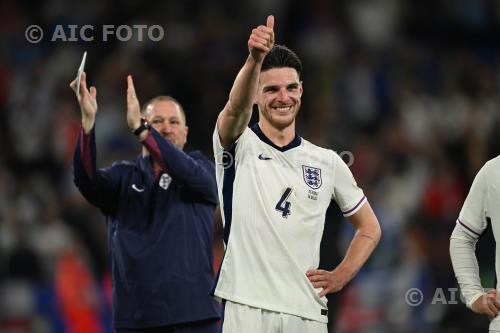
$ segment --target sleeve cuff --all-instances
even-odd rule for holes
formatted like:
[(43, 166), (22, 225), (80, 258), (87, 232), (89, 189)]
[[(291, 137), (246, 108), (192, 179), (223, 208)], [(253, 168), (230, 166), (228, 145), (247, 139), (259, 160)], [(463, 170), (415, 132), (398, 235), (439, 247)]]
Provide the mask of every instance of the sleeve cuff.
[(342, 211), (344, 217), (348, 217), (354, 215), (364, 204), (367, 201), (366, 196), (363, 196), (359, 202), (352, 208), (348, 210), (344, 211)]
[(466, 304), (467, 308), (472, 309), (472, 304), (483, 295), (485, 294), (484, 291), (483, 291), (475, 294), (468, 300)]

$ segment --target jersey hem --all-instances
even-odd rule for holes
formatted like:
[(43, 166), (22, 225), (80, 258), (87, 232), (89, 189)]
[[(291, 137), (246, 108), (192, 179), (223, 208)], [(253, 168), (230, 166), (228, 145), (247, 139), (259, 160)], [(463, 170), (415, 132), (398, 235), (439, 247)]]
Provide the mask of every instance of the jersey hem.
[[(219, 301), (221, 299), (226, 299), (232, 302), (241, 304), (270, 311), (279, 313), (283, 313), (318, 322), (324, 323), (328, 323), (328, 316), (322, 316), (326, 318), (317, 317), (313, 315), (307, 314), (301, 314), (295, 311), (289, 309), (276, 307), (267, 305), (262, 303), (250, 301), (216, 290), (215, 295)], [(327, 308), (322, 308), (323, 310), (327, 310)]]

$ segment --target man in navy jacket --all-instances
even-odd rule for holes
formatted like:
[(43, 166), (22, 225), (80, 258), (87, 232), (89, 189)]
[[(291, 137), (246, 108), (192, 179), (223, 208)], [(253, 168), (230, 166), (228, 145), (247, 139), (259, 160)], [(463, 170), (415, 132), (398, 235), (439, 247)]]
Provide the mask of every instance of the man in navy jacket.
[[(82, 72), (79, 103), (82, 114), (82, 128), (78, 136), (74, 157), (74, 182), (86, 199), (101, 210), (106, 217), (113, 286), (113, 326), (118, 333), (131, 332), (186, 332), (209, 333), (218, 332), (219, 305), (211, 296), (214, 280), (212, 272), (212, 237), (217, 196), (214, 168), (213, 164), (199, 152), (185, 153), (183, 149), (188, 133), (184, 111), (176, 100), (167, 96), (160, 96), (147, 103), (142, 111), (136, 96), (132, 78), (128, 76), (127, 105), (127, 124), (142, 145), (142, 154), (133, 161), (116, 162), (110, 168), (96, 169), (95, 118), (97, 112), (96, 91), (95, 86), (87, 90), (86, 74)], [(76, 93), (76, 81), (69, 84)]]

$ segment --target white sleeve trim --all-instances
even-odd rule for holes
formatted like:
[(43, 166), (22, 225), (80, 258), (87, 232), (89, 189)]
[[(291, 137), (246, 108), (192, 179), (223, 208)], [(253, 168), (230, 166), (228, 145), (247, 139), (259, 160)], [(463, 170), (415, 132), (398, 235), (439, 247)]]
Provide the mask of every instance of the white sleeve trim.
[(346, 211), (342, 211), (344, 217), (348, 217), (353, 215), (363, 207), (363, 206), (367, 201), (367, 200), (366, 196), (363, 196), (359, 202), (352, 208)]
[(465, 232), (469, 235), (475, 239), (477, 239), (481, 236), (482, 232), (483, 231), (478, 231), (477, 229), (473, 227), (468, 223), (463, 222), (459, 217), (456, 221), (457, 225), (461, 228), (461, 230)]

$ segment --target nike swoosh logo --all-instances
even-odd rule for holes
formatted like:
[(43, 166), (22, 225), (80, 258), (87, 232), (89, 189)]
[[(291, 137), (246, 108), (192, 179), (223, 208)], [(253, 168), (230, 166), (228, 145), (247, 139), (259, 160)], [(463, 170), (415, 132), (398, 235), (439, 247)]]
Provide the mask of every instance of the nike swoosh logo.
[(142, 192), (146, 189), (142, 188), (143, 189), (138, 188), (135, 184), (132, 184), (132, 188), (136, 191), (138, 192)]
[(270, 160), (273, 158), (267, 157), (262, 153), (258, 155), (258, 158), (261, 160)]

